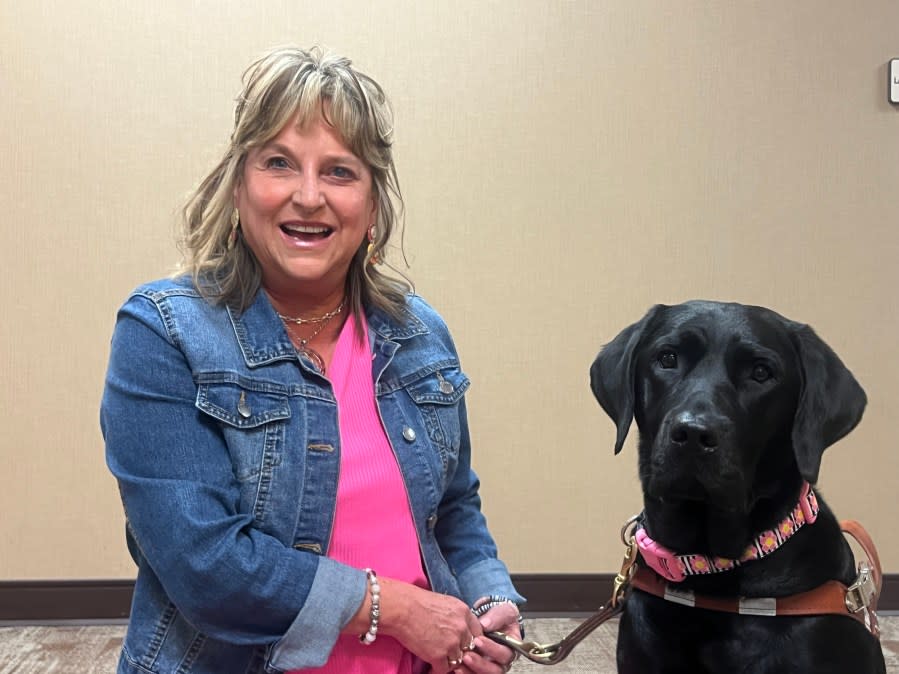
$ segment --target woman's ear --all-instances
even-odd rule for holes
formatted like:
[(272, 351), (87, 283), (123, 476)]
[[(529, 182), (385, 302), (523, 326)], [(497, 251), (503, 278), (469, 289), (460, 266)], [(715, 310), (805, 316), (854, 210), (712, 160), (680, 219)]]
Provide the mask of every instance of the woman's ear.
[(234, 209), (240, 211), (240, 206), (241, 198), (240, 200), (242, 182), (240, 177), (238, 177), (235, 182), (232, 192), (232, 205)]
[(379, 200), (377, 192), (373, 188), (371, 197), (372, 203), (369, 221), (372, 224), (377, 224), (378, 217), (379, 204)]

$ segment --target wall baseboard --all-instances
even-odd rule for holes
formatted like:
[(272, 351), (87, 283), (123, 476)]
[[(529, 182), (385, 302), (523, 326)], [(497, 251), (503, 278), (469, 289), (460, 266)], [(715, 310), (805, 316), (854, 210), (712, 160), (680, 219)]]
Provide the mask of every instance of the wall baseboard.
[(133, 580), (39, 580), (35, 581), (10, 581), (0, 582), (0, 621), (31, 621), (124, 619), (128, 617), (134, 585)]
[[(83, 621), (121, 620), (128, 618), (134, 582), (130, 580), (38, 580), (34, 581), (0, 581), (0, 621), (37, 622), (66, 620)], [(520, 592), (528, 598), (526, 614), (547, 614), (592, 613), (607, 601), (611, 593), (613, 574), (513, 574), (513, 580)], [(899, 611), (899, 574), (885, 574), (883, 581), (883, 589), (879, 604), (880, 611)]]

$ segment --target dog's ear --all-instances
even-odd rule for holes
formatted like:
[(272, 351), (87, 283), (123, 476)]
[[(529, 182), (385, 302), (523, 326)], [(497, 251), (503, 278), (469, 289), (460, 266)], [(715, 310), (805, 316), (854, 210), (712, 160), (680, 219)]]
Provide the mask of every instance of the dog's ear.
[(855, 378), (833, 350), (807, 325), (793, 324), (791, 335), (800, 360), (801, 390), (792, 432), (793, 447), (799, 469), (804, 479), (814, 485), (817, 480), (821, 459), (825, 449), (849, 433), (860, 421), (867, 402), (866, 394)]
[(596, 398), (603, 409), (617, 425), (617, 435), (614, 453), (619, 453), (627, 436), (634, 414), (635, 382), (635, 352), (642, 339), (647, 327), (663, 305), (655, 305), (640, 321), (629, 326), (616, 336), (611, 342), (601, 349), (590, 369), (591, 388)]

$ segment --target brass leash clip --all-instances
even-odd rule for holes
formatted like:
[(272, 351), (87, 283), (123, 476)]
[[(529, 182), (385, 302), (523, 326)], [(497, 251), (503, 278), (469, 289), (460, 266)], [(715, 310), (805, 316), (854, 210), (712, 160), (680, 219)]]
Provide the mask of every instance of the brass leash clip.
[(625, 596), (627, 588), (636, 569), (637, 548), (635, 536), (639, 514), (628, 519), (621, 530), (621, 539), (625, 547), (625, 555), (620, 569), (613, 582), (613, 590), (610, 602), (611, 606), (616, 607)]

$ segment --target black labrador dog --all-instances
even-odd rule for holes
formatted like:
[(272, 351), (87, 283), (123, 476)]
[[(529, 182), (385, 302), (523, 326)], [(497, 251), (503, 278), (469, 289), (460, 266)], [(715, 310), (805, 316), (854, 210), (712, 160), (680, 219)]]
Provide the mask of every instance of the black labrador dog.
[[(809, 328), (762, 307), (695, 300), (676, 306), (656, 306), (602, 349), (591, 368), (591, 386), (599, 403), (617, 425), (616, 455), (620, 450), (634, 419), (639, 431), (639, 473), (645, 502), (638, 533), (641, 562), (665, 593), (631, 589), (620, 624), (617, 655), (620, 674), (816, 672), (850, 674), (886, 672), (879, 641), (863, 622), (848, 615), (770, 615), (776, 603), (836, 580), (848, 586), (857, 581), (856, 561), (832, 511), (814, 491), (823, 451), (857, 426), (866, 404), (866, 394), (835, 353)], [(717, 610), (719, 604), (733, 605), (739, 612)]]

